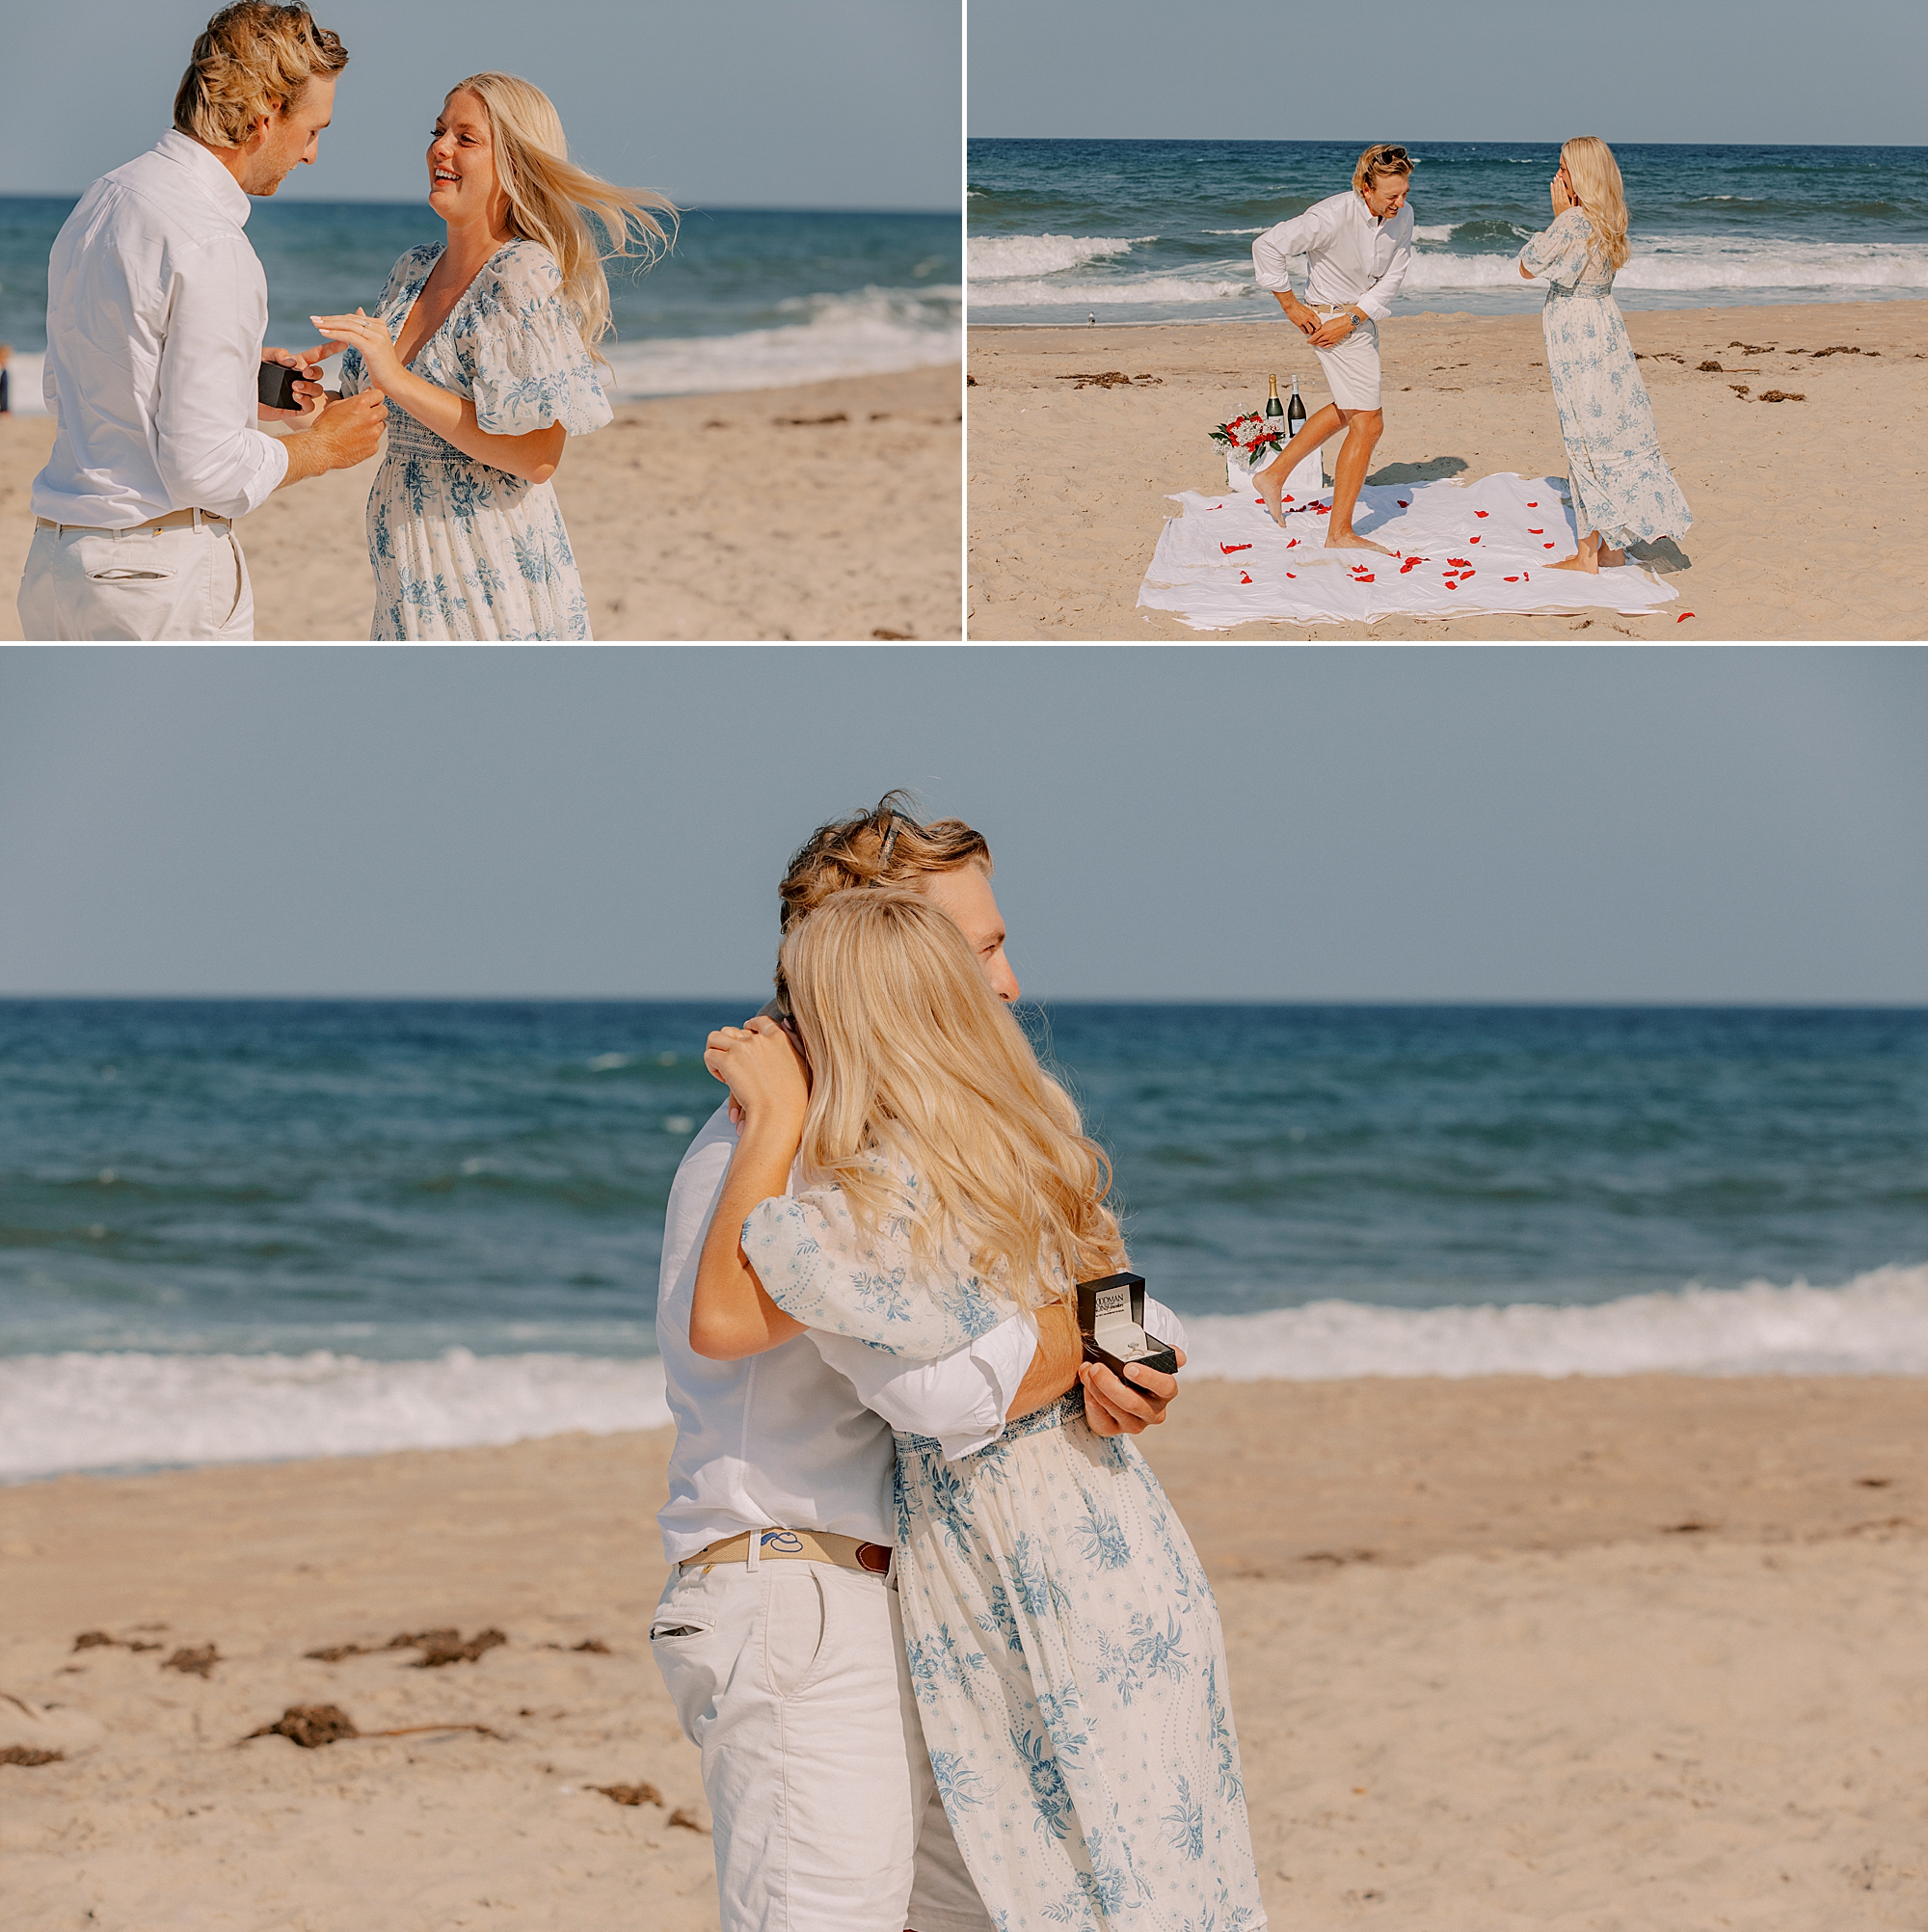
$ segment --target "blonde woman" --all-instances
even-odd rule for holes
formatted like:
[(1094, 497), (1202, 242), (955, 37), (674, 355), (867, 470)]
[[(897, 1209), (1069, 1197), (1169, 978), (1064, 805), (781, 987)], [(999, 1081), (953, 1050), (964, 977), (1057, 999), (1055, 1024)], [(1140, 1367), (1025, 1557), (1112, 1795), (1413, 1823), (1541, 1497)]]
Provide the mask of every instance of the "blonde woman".
[[(910, 1672), (939, 1795), (972, 1880), (1001, 1932), (1108, 1922), (1253, 1928), (1263, 1926), (1217, 1609), (1199, 1563), (1158, 1481), (1130, 1441), (1093, 1433), (1077, 1383), (1067, 1395), (1009, 1423), (990, 1446), (950, 1461), (935, 1439), (897, 1434), (896, 1565)], [(690, 1298), (690, 1345), (717, 1360), (755, 1356), (811, 1328), (851, 1337), (909, 1362), (944, 1360), (1013, 1314), (1060, 1306), (1072, 1282), (1118, 1271), (1127, 1257), (1106, 1196), (1109, 1165), (985, 979), (960, 927), (922, 895), (888, 886), (838, 894), (795, 925), (779, 956), (809, 1073), (772, 1021), (711, 1034), (707, 1059), (744, 1116)], [(783, 1195), (795, 1160), (805, 1192)]]
[(1684, 534), (1693, 522), (1688, 506), (1660, 450), (1652, 412), (1611, 286), (1626, 260), (1628, 217), (1619, 168), (1609, 146), (1594, 137), (1566, 141), (1549, 190), (1556, 220), (1525, 244), (1519, 259), (1520, 276), (1548, 282), (1542, 319), (1548, 366), (1566, 447), (1578, 550), (1552, 567), (1590, 572), (1623, 563), (1625, 544)]
[(569, 436), (591, 434), (613, 416), (595, 368), (596, 344), (611, 326), (602, 254), (583, 213), (595, 213), (617, 254), (629, 254), (633, 223), (646, 252), (665, 236), (652, 210), (674, 211), (662, 196), (614, 187), (570, 163), (557, 111), (538, 88), (514, 76), (487, 71), (463, 80), (446, 97), (427, 151), (430, 204), (447, 225), (447, 241), (409, 251), (396, 262), (375, 313), (311, 317), (344, 356), (342, 393), (377, 389), (388, 397), (388, 449), (367, 501), (367, 532), (377, 587), (374, 639), (587, 639), (591, 634), (586, 602), (551, 481)]

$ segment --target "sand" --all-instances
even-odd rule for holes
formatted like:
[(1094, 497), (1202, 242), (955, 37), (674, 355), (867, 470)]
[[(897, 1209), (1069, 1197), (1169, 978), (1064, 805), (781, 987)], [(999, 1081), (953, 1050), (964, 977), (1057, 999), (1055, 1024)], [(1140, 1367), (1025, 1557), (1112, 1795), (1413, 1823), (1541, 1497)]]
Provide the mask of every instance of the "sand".
[[(960, 377), (955, 365), (763, 391), (667, 398), (618, 407), (614, 423), (568, 448), (555, 483), (600, 640), (959, 638), (961, 629)], [(363, 523), (375, 460), (280, 491), (239, 526), (256, 596), (256, 636), (261, 639), (365, 639), (374, 599)], [(50, 418), (2, 416), (0, 433), (0, 640), (21, 636), (13, 599), (31, 535), (30, 485), (52, 444)]]
[[(1918, 1623), (1928, 1580), (1928, 1383), (1910, 1380), (1630, 1380), (1194, 1384), (1147, 1446), (1192, 1528), (1220, 1598), (1259, 1865), (1273, 1927), (1775, 1928), (1928, 1924), (1928, 1651)], [(0, 1491), (0, 1690), (47, 1717), (0, 1699), (0, 1746), (31, 1733), (66, 1744), (65, 1760), (0, 1767), (0, 1840), (9, 1930), (384, 1932), (462, 1926), (697, 1932), (717, 1922), (698, 1769), (646, 1653), (648, 1616), (663, 1576), (653, 1527), (668, 1439), (652, 1434), (109, 1480), (74, 1478)], [(338, 1704), (362, 1731), (442, 1722), (490, 1727), (301, 1748), (278, 1735), (237, 1742), (292, 1704)], [(416, 1670), (415, 1650), (309, 1661), (306, 1650), (444, 1626), (505, 1633), (478, 1661)], [(589, 1787), (646, 1781), (664, 1802), (624, 1807)], [(166, 1667), (177, 1649), (218, 1648), (206, 1678)], [(159, 1648), (73, 1647), (86, 1630)]]
[[(1680, 593), (1680, 602), (1639, 619), (1606, 612), (1313, 625), (1256, 623), (1215, 634), (1238, 641), (1371, 639), (1903, 639), (1928, 634), (1928, 552), (1920, 502), (1928, 458), (1928, 303), (1884, 302), (1628, 312), (1626, 322), (1653, 402), (1660, 440), (1696, 517), (1689, 534), (1646, 553)], [(1314, 354), (1282, 319), (1260, 323), (1034, 330), (975, 327), (968, 344), (969, 632), (974, 639), (1198, 639), (1174, 614), (1137, 610), (1135, 599), (1173, 492), (1223, 491), (1225, 469), (1208, 429), (1265, 399), (1268, 374), (1298, 374), (1309, 410), (1328, 400)], [(1381, 325), (1385, 426), (1368, 480), (1392, 483), (1504, 471), (1566, 474), (1538, 312), (1505, 317), (1413, 315)], [(1130, 387), (1078, 387), (1069, 376), (1114, 371), (1133, 377)], [(1788, 352), (1839, 344), (1864, 351), (1817, 359)], [(1773, 389), (1806, 400), (1763, 403)]]

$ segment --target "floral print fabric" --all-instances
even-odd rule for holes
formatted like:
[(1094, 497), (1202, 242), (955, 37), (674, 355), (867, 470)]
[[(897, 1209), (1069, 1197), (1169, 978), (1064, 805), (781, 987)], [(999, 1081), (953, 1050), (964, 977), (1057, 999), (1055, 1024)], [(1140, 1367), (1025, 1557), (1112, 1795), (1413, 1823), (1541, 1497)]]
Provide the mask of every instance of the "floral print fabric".
[(1547, 363), (1566, 450), (1578, 534), (1596, 528), (1610, 547), (1684, 533), (1693, 523), (1688, 506), (1660, 450), (1649, 399), (1641, 379), (1620, 309), (1611, 295), (1614, 274), (1588, 253), (1592, 228), (1582, 209), (1570, 208), (1524, 245), (1519, 260), (1530, 273), (1549, 282), (1542, 316)]
[[(1254, 1932), (1266, 1922), (1254, 1865), (1218, 1609), (1200, 1565), (1156, 1477), (1128, 1438), (1101, 1438), (1085, 1424), (1080, 1388), (1011, 1426), (987, 1449), (949, 1462), (934, 1438), (897, 1436), (897, 1573), (911, 1676), (939, 1789), (964, 1860), (999, 1932), (1087, 1927), (1087, 1932)], [(797, 1319), (919, 1360), (952, 1352), (1010, 1311), (965, 1273), (914, 1276), (901, 1222), (862, 1243), (834, 1189), (761, 1204), (744, 1223), (743, 1248), (768, 1294)]]
[[(376, 587), (373, 639), (588, 639), (588, 606), (553, 489), (475, 461), (388, 401), (387, 449), (368, 499), (366, 524)], [(522, 435), (557, 422), (572, 435), (591, 434), (613, 417), (590, 356), (560, 300), (560, 274), (550, 254), (533, 241), (515, 241), (496, 252), (412, 362), (414, 373), (475, 403), (478, 426), (491, 434)], [(412, 249), (396, 262), (377, 308), (391, 335), (398, 335), (444, 245)], [(342, 360), (342, 391), (355, 394), (369, 385), (362, 358), (351, 349)]]

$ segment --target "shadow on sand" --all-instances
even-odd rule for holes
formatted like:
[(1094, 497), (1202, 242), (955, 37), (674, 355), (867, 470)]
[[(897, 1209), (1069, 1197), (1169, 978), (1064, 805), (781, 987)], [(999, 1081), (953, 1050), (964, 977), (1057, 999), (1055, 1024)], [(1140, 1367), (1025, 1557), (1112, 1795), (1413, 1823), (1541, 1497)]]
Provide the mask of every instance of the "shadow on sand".
[(1418, 462), (1389, 465), (1369, 474), (1365, 480), (1368, 485), (1396, 485), (1441, 480), (1462, 474), (1469, 468), (1466, 460), (1454, 456), (1441, 456)]

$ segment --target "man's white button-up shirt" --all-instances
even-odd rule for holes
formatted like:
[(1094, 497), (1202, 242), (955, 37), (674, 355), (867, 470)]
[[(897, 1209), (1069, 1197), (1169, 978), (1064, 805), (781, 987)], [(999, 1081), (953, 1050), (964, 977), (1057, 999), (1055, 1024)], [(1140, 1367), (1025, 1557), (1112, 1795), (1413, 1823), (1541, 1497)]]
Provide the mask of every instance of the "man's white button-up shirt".
[(174, 510), (195, 508), (235, 519), (258, 507), (286, 475), (286, 448), (257, 427), (259, 363), (268, 319), (266, 278), (245, 233), (251, 200), (213, 153), (173, 129), (149, 151), (93, 183), (65, 223), (51, 252), (43, 392), (58, 428), (51, 457), (33, 484), (32, 510), (55, 522), (107, 529), (127, 529)]
[[(666, 1558), (674, 1564), (729, 1536), (774, 1526), (834, 1532), (885, 1545), (895, 1543), (893, 1428), (935, 1437), (949, 1459), (970, 1454), (996, 1440), (1037, 1347), (1032, 1318), (1014, 1315), (966, 1349), (934, 1363), (909, 1363), (845, 1337), (814, 1329), (744, 1361), (716, 1361), (698, 1356), (688, 1342), (689, 1304), (702, 1248), (737, 1139), (725, 1104), (707, 1122), (684, 1154), (671, 1190), (662, 1253), (656, 1326), (669, 1404), (679, 1431), (668, 1472), (669, 1501), (658, 1516)], [(1147, 1297), (1146, 1328), (1183, 1349), (1186, 1332), (1174, 1314)]]
[(1297, 218), (1276, 225), (1257, 237), (1251, 248), (1258, 285), (1277, 293), (1289, 290), (1288, 256), (1305, 255), (1308, 260), (1308, 303), (1322, 308), (1355, 306), (1376, 320), (1384, 320), (1408, 270), (1412, 255), (1413, 211), (1408, 203), (1386, 222), (1373, 216), (1359, 192), (1352, 189), (1322, 201)]

